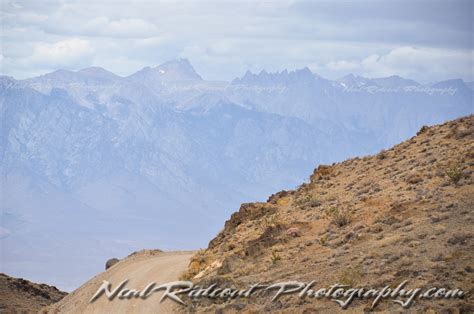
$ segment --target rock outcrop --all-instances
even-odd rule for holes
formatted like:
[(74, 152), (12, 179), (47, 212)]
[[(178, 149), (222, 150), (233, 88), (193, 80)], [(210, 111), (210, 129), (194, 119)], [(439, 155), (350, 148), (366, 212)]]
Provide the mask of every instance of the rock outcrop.
[(38, 312), (43, 307), (51, 304), (57, 302), (68, 294), (59, 290), (55, 287), (44, 284), (37, 284), (21, 278), (13, 278), (0, 272), (0, 313), (29, 313)]

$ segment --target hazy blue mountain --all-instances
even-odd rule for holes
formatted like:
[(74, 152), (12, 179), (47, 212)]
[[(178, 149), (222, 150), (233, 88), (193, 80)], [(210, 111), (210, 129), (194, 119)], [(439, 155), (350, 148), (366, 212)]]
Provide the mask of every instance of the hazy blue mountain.
[(180, 59), (178, 60), (169, 61), (163, 64), (153, 68), (147, 67), (135, 73), (128, 77), (128, 79), (138, 81), (147, 85), (152, 86), (158, 85), (162, 82), (168, 82), (170, 81), (175, 82), (198, 81), (202, 81), (201, 77), (194, 69), (187, 59)]
[(343, 87), (344, 88), (361, 88), (371, 86), (378, 86), (378, 85), (374, 80), (367, 78), (359, 76), (356, 76), (352, 74), (349, 74), (345, 76), (336, 80), (337, 84), (333, 84), (337, 87), (339, 85)]
[(257, 74), (248, 73), (241, 79), (234, 80), (229, 88), (229, 97), (232, 101), (250, 106), (259, 110), (299, 118), (310, 124), (334, 129), (334, 123), (337, 130), (351, 137), (356, 136), (362, 149), (367, 152), (382, 147), (388, 147), (412, 135), (420, 125), (437, 123), (471, 113), (473, 109), (472, 93), (461, 80), (453, 80), (425, 86), (413, 81), (394, 76), (386, 78), (369, 79), (350, 75), (335, 81), (330, 81), (313, 74), (307, 69), (269, 74), (265, 72)]
[(470, 81), (472, 82), (466, 82), (466, 84), (469, 88), (474, 89), (474, 81)]
[(418, 86), (422, 85), (412, 80), (403, 78), (399, 76), (395, 75), (396, 76), (392, 76), (383, 78), (378, 78), (372, 79), (378, 86), (390, 88), (403, 88), (413, 86)]
[(230, 82), (209, 82), (202, 79), (187, 60), (179, 59), (151, 68), (145, 68), (127, 77), (121, 77), (96, 66), (75, 72), (60, 70), (34, 78), (18, 81), (9, 77), (0, 77), (1, 139), (1, 211), (2, 271), (36, 281), (53, 283), (64, 289), (71, 289), (101, 269), (107, 259), (114, 256), (121, 257), (141, 248), (201, 248), (218, 231), (224, 219), (243, 202), (263, 199), (277, 190), (293, 187), (306, 178), (319, 163), (331, 163), (351, 156), (377, 152), (415, 134), (422, 125), (438, 123), (473, 112), (472, 90), (462, 80), (451, 80), (427, 86), (399, 77), (369, 79), (352, 75), (333, 81), (322, 78), (306, 68), (295, 71), (248, 73)]

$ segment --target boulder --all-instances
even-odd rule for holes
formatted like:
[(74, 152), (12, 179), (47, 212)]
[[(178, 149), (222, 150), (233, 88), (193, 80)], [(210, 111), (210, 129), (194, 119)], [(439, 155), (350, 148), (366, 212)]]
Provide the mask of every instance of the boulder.
[(293, 228), (289, 228), (286, 232), (286, 234), (293, 237), (297, 237), (300, 236), (300, 229), (296, 227), (291, 227)]
[(116, 258), (112, 258), (108, 260), (105, 265), (105, 269), (107, 270), (114, 265), (120, 261), (120, 260)]

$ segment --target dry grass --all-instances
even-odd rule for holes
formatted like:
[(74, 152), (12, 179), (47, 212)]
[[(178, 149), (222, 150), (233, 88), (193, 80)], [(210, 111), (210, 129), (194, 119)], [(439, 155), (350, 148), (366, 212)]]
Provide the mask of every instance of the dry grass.
[(347, 269), (342, 272), (338, 280), (338, 283), (352, 287), (356, 287), (356, 285), (360, 283), (363, 276), (362, 267), (360, 264), (359, 266)]

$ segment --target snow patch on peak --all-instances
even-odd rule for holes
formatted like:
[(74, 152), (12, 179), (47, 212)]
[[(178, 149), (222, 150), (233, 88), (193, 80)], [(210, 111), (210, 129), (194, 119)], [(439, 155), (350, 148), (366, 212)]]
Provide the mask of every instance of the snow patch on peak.
[(349, 74), (336, 80), (340, 85), (346, 88), (347, 87), (361, 87), (372, 86), (376, 85), (376, 83), (372, 81), (372, 80), (361, 76), (357, 76), (351, 73)]
[(201, 77), (195, 70), (187, 59), (179, 59), (175, 60), (171, 60), (153, 68), (146, 67), (139, 71), (129, 76), (128, 78), (133, 80), (146, 81), (148, 85), (156, 86), (159, 85), (163, 82), (193, 82), (204, 81)]
[(172, 60), (164, 63), (155, 68), (162, 76), (164, 80), (175, 81), (182, 81), (197, 80), (201, 81), (202, 77), (197, 73), (191, 64), (187, 59), (179, 59), (175, 60)]

